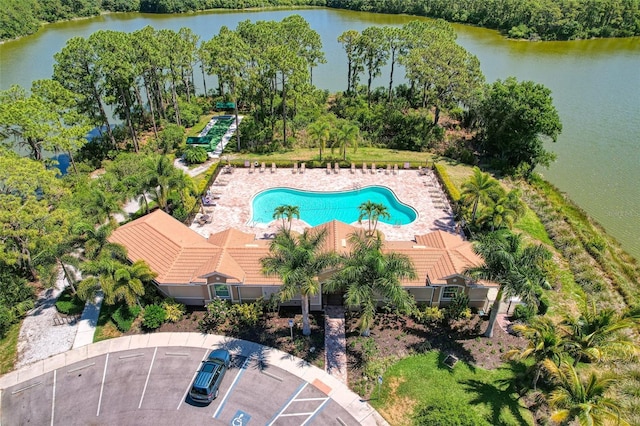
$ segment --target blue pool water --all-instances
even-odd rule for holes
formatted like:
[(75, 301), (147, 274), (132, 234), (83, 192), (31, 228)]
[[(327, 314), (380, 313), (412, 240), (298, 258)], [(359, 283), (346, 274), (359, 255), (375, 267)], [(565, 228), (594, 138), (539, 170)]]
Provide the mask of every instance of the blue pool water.
[(400, 202), (392, 191), (387, 188), (379, 186), (371, 186), (355, 190), (326, 192), (303, 191), (286, 188), (273, 188), (259, 193), (254, 197), (252, 205), (253, 211), (252, 221), (256, 223), (268, 223), (274, 220), (273, 217), (274, 209), (282, 205), (293, 205), (299, 207), (301, 219), (311, 226), (315, 226), (335, 219), (349, 224), (357, 222), (360, 212), (358, 208), (362, 203), (369, 201), (386, 205), (390, 216), (389, 220), (381, 217), (380, 221), (392, 225), (405, 225), (414, 221), (417, 217), (416, 211), (409, 206)]

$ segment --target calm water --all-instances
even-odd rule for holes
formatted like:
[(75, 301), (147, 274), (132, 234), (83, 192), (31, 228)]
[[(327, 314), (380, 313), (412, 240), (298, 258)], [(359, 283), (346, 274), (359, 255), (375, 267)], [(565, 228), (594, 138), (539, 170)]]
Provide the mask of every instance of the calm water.
[[(488, 82), (512, 76), (542, 83), (551, 89), (565, 129), (556, 143), (549, 147), (558, 154), (557, 163), (542, 173), (595, 218), (634, 255), (640, 259), (640, 79), (640, 38), (562, 42), (544, 42), (534, 43), (506, 40), (494, 31), (456, 25), (460, 44), (479, 57)], [(85, 20), (54, 24), (35, 35), (0, 45), (0, 90), (16, 83), (29, 88), (32, 80), (51, 77), (54, 54), (73, 36), (87, 36), (100, 29), (133, 31), (148, 25), (176, 30), (187, 25), (204, 40), (212, 38), (223, 24), (234, 29), (238, 22), (245, 20), (279, 20), (292, 13), (301, 14), (321, 36), (328, 62), (314, 70), (314, 84), (331, 91), (342, 90), (346, 87), (346, 63), (343, 50), (336, 40), (339, 34), (349, 29), (361, 30), (372, 25), (403, 25), (414, 17), (347, 12), (319, 9), (306, 10), (205, 13), (182, 15), (112, 14)], [(384, 72), (376, 84), (384, 84), (389, 73)]]
[(358, 221), (359, 213), (359, 206), (363, 203), (369, 201), (386, 205), (391, 218), (380, 218), (380, 222), (395, 225), (405, 225), (414, 221), (417, 216), (415, 210), (399, 201), (393, 192), (387, 188), (378, 186), (372, 186), (350, 191), (317, 192), (309, 191), (302, 191), (285, 188), (270, 189), (257, 194), (252, 201), (253, 216), (251, 221), (259, 223), (268, 223), (274, 220), (273, 217), (274, 209), (284, 204), (300, 206), (300, 219), (313, 227), (335, 219), (350, 224)]

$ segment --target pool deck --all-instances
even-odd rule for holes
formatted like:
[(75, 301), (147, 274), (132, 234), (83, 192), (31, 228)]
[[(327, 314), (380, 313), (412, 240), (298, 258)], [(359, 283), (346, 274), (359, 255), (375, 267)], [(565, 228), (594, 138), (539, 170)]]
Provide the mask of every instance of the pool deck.
[[(189, 227), (204, 236), (231, 228), (255, 234), (257, 239), (267, 238), (281, 227), (281, 220), (273, 221), (268, 225), (251, 222), (251, 199), (259, 192), (269, 188), (284, 187), (301, 190), (330, 191), (351, 190), (373, 185), (385, 186), (393, 191), (400, 201), (413, 207), (418, 213), (417, 219), (409, 225), (391, 225), (380, 222), (377, 226), (389, 240), (406, 241), (413, 240), (416, 235), (422, 235), (435, 230), (456, 231), (451, 208), (431, 169), (423, 176), (416, 170), (398, 170), (395, 175), (393, 171), (379, 170), (373, 173), (369, 170), (365, 173), (360, 165), (353, 174), (350, 169), (340, 169), (339, 173), (322, 169), (307, 169), (302, 173), (293, 173), (293, 169), (278, 168), (273, 174), (269, 164), (263, 172), (257, 167), (252, 173), (249, 168), (237, 168), (230, 174), (220, 174), (210, 188), (211, 193), (217, 197), (215, 206), (203, 207), (206, 214), (212, 217), (211, 223), (201, 225), (196, 221)], [(300, 232), (309, 225), (295, 218), (292, 223), (292, 229)], [(362, 225), (353, 224), (357, 226), (367, 227), (365, 220)], [(196, 220), (202, 215), (198, 213)]]

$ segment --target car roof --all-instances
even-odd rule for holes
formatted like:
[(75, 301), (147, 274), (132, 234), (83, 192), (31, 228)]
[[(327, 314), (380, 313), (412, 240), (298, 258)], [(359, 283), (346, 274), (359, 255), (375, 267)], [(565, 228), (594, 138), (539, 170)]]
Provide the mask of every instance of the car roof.
[(205, 389), (208, 387), (211, 382), (213, 375), (211, 372), (207, 372), (201, 371), (197, 376), (194, 382), (194, 387)]

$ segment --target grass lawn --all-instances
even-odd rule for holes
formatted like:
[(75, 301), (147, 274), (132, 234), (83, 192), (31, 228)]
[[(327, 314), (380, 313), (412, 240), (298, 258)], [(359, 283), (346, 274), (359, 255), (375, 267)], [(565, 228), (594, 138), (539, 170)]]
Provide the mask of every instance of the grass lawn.
[(553, 243), (549, 237), (544, 226), (536, 214), (528, 207), (525, 208), (525, 213), (514, 225), (514, 227), (528, 234), (536, 240), (553, 247)]
[(17, 345), (21, 322), (19, 322), (10, 326), (4, 338), (0, 340), (0, 374), (4, 374), (13, 371), (17, 356)]
[[(359, 147), (355, 154), (352, 149), (348, 149), (347, 154), (347, 161), (356, 163), (361, 166), (363, 161), (367, 162), (368, 164), (377, 162), (384, 163), (391, 162), (398, 163), (401, 168), (403, 166), (399, 163), (410, 162), (417, 168), (418, 165), (426, 166), (427, 162), (431, 163), (434, 157), (433, 154), (423, 152), (401, 151), (381, 148), (363, 147)], [(316, 148), (301, 148), (290, 151), (278, 152), (265, 154), (243, 153), (238, 154), (234, 153), (229, 153), (229, 157), (241, 159), (265, 161), (302, 161), (319, 160), (319, 150)], [(336, 148), (332, 156), (330, 149), (323, 150), (323, 160), (331, 158), (331, 161), (342, 160), (342, 157)]]
[[(429, 410), (443, 412), (448, 411), (442, 407), (450, 407), (448, 414), (449, 420), (442, 423), (431, 420), (426, 424), (495, 425), (533, 425), (531, 413), (518, 401), (517, 396), (509, 387), (513, 381), (514, 373), (508, 366), (494, 370), (480, 369), (460, 361), (451, 370), (443, 363), (445, 355), (438, 351), (431, 351), (424, 354), (416, 355), (403, 359), (392, 366), (385, 372), (379, 400), (375, 391), (370, 402), (392, 425), (407, 425), (418, 424), (414, 419), (416, 413), (422, 408)], [(457, 414), (464, 422), (456, 423), (453, 417)]]

